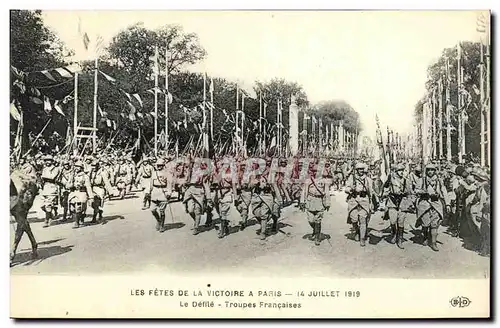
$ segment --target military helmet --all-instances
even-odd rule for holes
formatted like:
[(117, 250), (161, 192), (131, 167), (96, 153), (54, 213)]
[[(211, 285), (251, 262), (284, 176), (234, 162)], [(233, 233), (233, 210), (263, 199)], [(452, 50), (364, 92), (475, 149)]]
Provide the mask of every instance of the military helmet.
[(74, 165), (75, 167), (79, 167), (83, 168), (84, 166), (83, 162), (79, 160), (77, 161), (76, 161)]
[(165, 164), (165, 163), (164, 159), (160, 158), (156, 161), (156, 165), (159, 166), (164, 166)]
[(45, 161), (53, 161), (53, 157), (49, 154), (46, 155), (41, 158)]
[(355, 169), (358, 170), (366, 170), (367, 168), (366, 164), (362, 163), (363, 162), (358, 162), (357, 164), (356, 162)]
[(436, 165), (434, 163), (430, 163), (426, 166), (426, 170), (436, 170)]
[(405, 169), (404, 165), (400, 163), (401, 164), (397, 164), (394, 166), (394, 170), (396, 171), (400, 171)]

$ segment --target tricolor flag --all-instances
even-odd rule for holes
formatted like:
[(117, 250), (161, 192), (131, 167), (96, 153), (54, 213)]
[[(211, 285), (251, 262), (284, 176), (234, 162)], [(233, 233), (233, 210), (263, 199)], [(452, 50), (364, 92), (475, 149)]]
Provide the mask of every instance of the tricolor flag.
[(57, 112), (63, 116), (65, 116), (65, 115), (60, 106), (59, 107), (59, 102), (57, 99), (54, 104), (54, 108)]
[(52, 110), (52, 109), (49, 98), (45, 96), (44, 97), (44, 110), (47, 114), (51, 112)]
[(11, 103), (10, 108), (10, 113), (13, 119), (17, 121), (20, 121), (20, 113), (18, 109), (17, 108), (14, 103)]

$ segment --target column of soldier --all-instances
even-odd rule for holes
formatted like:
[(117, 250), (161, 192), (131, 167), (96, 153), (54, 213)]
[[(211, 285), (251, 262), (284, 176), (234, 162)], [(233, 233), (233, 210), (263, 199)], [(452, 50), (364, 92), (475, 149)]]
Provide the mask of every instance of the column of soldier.
[(187, 156), (176, 158), (172, 156), (145, 157), (138, 163), (134, 163), (131, 157), (116, 153), (101, 153), (100, 156), (75, 157), (42, 155), (24, 157), (17, 165), (23, 173), (40, 177), (40, 192), (43, 202), (41, 208), (45, 213), (44, 227), (49, 227), (58, 215), (58, 205), (63, 209), (62, 220), (72, 220), (76, 229), (84, 223), (88, 202), (93, 210), (92, 223), (103, 221), (104, 199), (113, 198), (122, 199), (131, 192), (133, 184), (142, 190), (143, 210), (149, 209), (156, 222), (156, 230), (163, 233), (166, 229), (165, 219), (167, 206), (174, 201), (182, 201), (185, 210), (194, 221), (193, 235), (201, 233), (201, 217), (205, 213), (205, 226), (212, 227), (214, 223), (212, 212), (216, 211), (220, 218), (218, 237), (223, 238), (229, 234), (230, 223), (229, 214), (232, 204), (240, 214), (239, 230), (244, 230), (252, 216), (260, 223), (259, 237), (264, 240), (270, 233), (277, 232), (282, 209), (294, 204), (306, 213), (312, 232), (309, 239), (319, 246), (322, 241), (322, 219), (330, 208), (331, 188), (346, 191), (348, 207), (347, 222), (352, 226), (352, 238), (363, 248), (369, 236), (369, 220), (378, 211), (382, 211), (384, 220), (389, 220), (391, 232), (389, 242), (403, 250), (405, 221), (409, 214), (417, 213), (416, 228), (421, 227), (421, 243), (437, 251), (438, 228), (443, 223), (447, 224), (453, 236), (469, 236), (475, 233), (478, 237), (477, 251), (484, 256), (489, 256), (490, 188), (489, 171), (475, 164), (455, 165), (446, 162), (432, 163), (425, 166), (409, 162), (393, 165), (387, 181), (381, 182), (378, 162), (367, 165), (361, 160), (346, 159), (266, 158), (255, 159), (226, 156), (215, 161)]

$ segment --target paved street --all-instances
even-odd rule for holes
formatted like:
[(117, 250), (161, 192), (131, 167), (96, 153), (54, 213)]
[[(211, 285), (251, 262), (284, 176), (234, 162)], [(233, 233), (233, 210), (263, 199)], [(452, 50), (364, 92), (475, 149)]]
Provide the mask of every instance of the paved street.
[[(39, 259), (34, 261), (29, 258), (31, 249), (28, 238), (24, 235), (11, 270), (12, 274), (102, 274), (144, 272), (156, 273), (161, 272), (181, 273), (185, 275), (197, 275), (210, 272), (221, 272), (249, 276), (276, 276), (280, 275), (323, 276), (342, 278), (481, 278), (489, 277), (489, 258), (484, 258), (463, 247), (461, 241), (446, 234), (446, 227), (441, 227), (438, 238), (440, 251), (436, 253), (429, 248), (420, 245), (418, 235), (414, 238), (414, 215), (409, 218), (405, 231), (405, 250), (401, 250), (385, 241), (389, 235), (388, 222), (382, 221), (380, 211), (370, 221), (371, 237), (365, 248), (361, 248), (357, 242), (348, 239), (350, 226), (346, 224), (346, 211), (345, 194), (336, 192), (332, 197), (332, 207), (323, 221), (323, 241), (319, 247), (305, 238), (311, 231), (303, 213), (293, 206), (285, 209), (279, 232), (262, 242), (255, 233), (259, 226), (255, 224), (240, 232), (234, 227), (226, 238), (219, 240), (215, 229), (193, 236), (191, 232), (192, 220), (185, 212), (181, 203), (173, 203), (167, 213), (168, 231), (161, 233), (155, 231), (153, 219), (149, 211), (142, 211), (140, 195), (132, 195), (127, 199), (107, 202), (105, 206), (105, 224), (87, 225), (78, 229), (72, 229), (72, 222), (60, 223), (44, 229), (42, 215), (36, 202), (30, 215), (31, 226), (39, 245)], [(232, 208), (232, 225), (237, 226), (240, 215)], [(15, 225), (11, 223), (11, 242)]]

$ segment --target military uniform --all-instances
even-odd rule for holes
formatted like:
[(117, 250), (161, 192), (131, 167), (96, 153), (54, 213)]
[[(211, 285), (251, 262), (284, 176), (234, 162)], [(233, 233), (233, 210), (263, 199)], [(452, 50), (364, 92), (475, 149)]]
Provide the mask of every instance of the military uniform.
[(190, 160), (191, 164), (188, 173), (186, 187), (187, 188), (185, 192), (183, 202), (186, 206), (186, 210), (193, 219), (194, 220), (193, 235), (199, 234), (199, 227), (202, 213), (206, 210), (207, 204), (210, 209), (212, 208), (211, 204), (212, 202), (209, 184), (210, 183), (208, 174), (203, 174), (199, 172), (193, 172), (193, 166), (194, 162)]
[(150, 192), (151, 188), (150, 183), (151, 185), (151, 179), (154, 169), (150, 162), (150, 158), (144, 160), (140, 167), (139, 167), (137, 176), (136, 180), (136, 184), (140, 183), (143, 194), (143, 209), (148, 209), (151, 205), (151, 196)]
[(69, 206), (68, 201), (68, 197), (70, 192), (73, 174), (74, 174), (69, 161), (63, 161), (61, 170), (59, 178), (60, 188), (60, 204), (63, 209), (63, 220), (67, 220), (68, 206)]
[(349, 176), (346, 182), (346, 186), (345, 191), (348, 195), (347, 199), (348, 207), (348, 216), (347, 223), (352, 223), (355, 231), (355, 240), (359, 240), (362, 247), (364, 248), (367, 231), (367, 227), (372, 209), (371, 197), (374, 194), (372, 188), (372, 182), (370, 178), (365, 175), (366, 165), (362, 163), (357, 163), (355, 168), (356, 173)]
[(45, 212), (45, 220), (44, 227), (48, 227), (57, 214), (57, 210), (59, 191), (59, 176), (61, 171), (59, 167), (53, 165), (53, 159), (49, 154), (43, 158), (46, 163), (46, 167), (43, 169), (41, 177), (43, 182), (43, 188), (41, 192), (42, 197), (43, 201), (41, 209)]
[(152, 173), (149, 193), (150, 193), (153, 206), (151, 211), (157, 223), (156, 226), (156, 230), (160, 232), (165, 232), (165, 210), (168, 205), (168, 202), (172, 192), (172, 178), (171, 172), (165, 169), (165, 161), (162, 159), (158, 159), (156, 163), (156, 169)]
[(437, 244), (437, 232), (444, 215), (443, 201), (448, 207), (450, 203), (447, 192), (437, 175), (431, 175), (429, 171), (435, 171), (436, 169), (435, 165), (429, 164), (426, 168), (426, 176), (422, 178), (416, 188), (417, 200), (417, 217), (422, 223), (422, 229), (425, 240), (423, 244), (427, 244), (429, 240), (431, 241), (430, 246), (434, 251), (438, 251)]
[(266, 231), (269, 220), (273, 219), (276, 209), (275, 197), (279, 196), (279, 191), (276, 186), (276, 185), (269, 182), (267, 175), (269, 172), (268, 170), (261, 175), (256, 177), (255, 182), (253, 186), (251, 203), (253, 215), (261, 225), (260, 234), (260, 239), (263, 240), (266, 238)]
[(390, 243), (396, 243), (399, 248), (403, 249), (403, 240), (405, 220), (410, 207), (411, 201), (407, 198), (410, 193), (410, 184), (403, 175), (404, 167), (402, 164), (394, 166), (394, 171), (390, 173), (390, 177), (385, 183), (382, 197), (386, 199), (386, 213), (385, 217), (389, 219), (391, 228), (391, 236)]
[(241, 217), (240, 226), (240, 230), (244, 230), (246, 226), (248, 218), (249, 210), (250, 205), (251, 205), (253, 184), (252, 183), (254, 179), (247, 179), (244, 177), (246, 164), (244, 159), (240, 161), (238, 171), (238, 176), (237, 195), (235, 201), (235, 206), (239, 213)]
[(129, 164), (127, 163), (122, 159), (121, 159), (119, 164), (117, 165), (115, 169), (116, 173), (116, 185), (119, 190), (120, 194), (120, 199), (124, 198), (129, 188), (128, 186), (132, 183), (132, 176), (130, 170)]
[(315, 240), (316, 246), (320, 245), (322, 219), (325, 211), (328, 211), (331, 205), (330, 186), (332, 183), (332, 179), (327, 174), (323, 174), (318, 180), (316, 175), (317, 171), (316, 164), (311, 164), (311, 170), (310, 168), (308, 179), (303, 188), (304, 192), (301, 202), (307, 212), (307, 217), (309, 224), (313, 230), (310, 240)]
[[(231, 205), (236, 195), (236, 184), (233, 180), (232, 173), (233, 172), (231, 167), (226, 167), (222, 165), (218, 165), (217, 172), (214, 181), (216, 183), (215, 190), (215, 195), (214, 202), (220, 217), (221, 222), (219, 230), (218, 237), (221, 238), (229, 234), (229, 214)], [(225, 172), (221, 171), (225, 169)]]
[(490, 215), (491, 194), (489, 178), (484, 172), (477, 172), (476, 178), (481, 182), (475, 194), (470, 207), (470, 211), (473, 221), (479, 227), (480, 243), (479, 254), (482, 256), (490, 256), (490, 226), (491, 222)]
[(75, 171), (71, 181), (72, 191), (68, 196), (69, 208), (74, 220), (74, 228), (79, 228), (81, 222), (83, 225), (87, 204), (88, 198), (93, 199), (93, 193), (89, 176), (83, 171), (84, 167), (83, 163), (79, 162), (75, 162), (75, 169), (80, 168), (82, 171)]
[[(111, 195), (114, 194), (112, 187), (109, 181), (109, 173), (105, 167), (97, 167), (98, 163), (96, 161), (93, 165), (93, 169), (90, 176), (90, 179), (94, 196), (93, 198), (92, 207), (94, 210), (92, 222), (96, 222), (96, 219), (102, 220), (104, 202), (107, 194)], [(103, 164), (105, 162), (100, 162)]]

